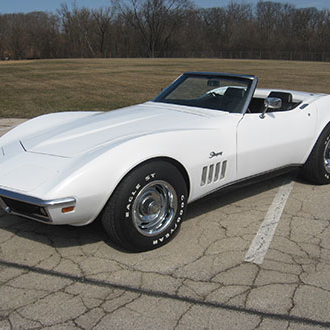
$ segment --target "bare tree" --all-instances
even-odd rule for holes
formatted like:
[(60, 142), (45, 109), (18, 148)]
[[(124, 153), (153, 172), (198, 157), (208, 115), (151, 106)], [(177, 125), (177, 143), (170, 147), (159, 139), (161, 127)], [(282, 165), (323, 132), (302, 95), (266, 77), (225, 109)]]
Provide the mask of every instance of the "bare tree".
[(27, 34), (26, 22), (26, 18), (24, 14), (7, 14), (8, 34), (8, 47), (10, 51), (11, 56), (15, 59), (21, 59), (26, 58), (26, 52), (29, 46)]
[(291, 30), (296, 37), (296, 40), (300, 49), (307, 51), (311, 51), (314, 47), (314, 38), (317, 33), (319, 22), (320, 17), (319, 12), (316, 8), (303, 8), (299, 9), (296, 9), (295, 13), (292, 18), (292, 28)]
[(29, 49), (28, 50), (28, 56), (31, 58), (49, 58), (57, 56), (58, 40), (58, 20), (57, 16), (44, 12), (32, 12), (25, 15), (25, 28), (26, 36), (28, 40)]
[(228, 44), (228, 48), (235, 50), (240, 50), (250, 48), (251, 44), (254, 40), (253, 35), (255, 34), (252, 32), (253, 26), (253, 9), (251, 4), (239, 3), (231, 1), (226, 9), (226, 13), (228, 22), (227, 24), (226, 33), (229, 37)]
[(110, 31), (111, 26), (114, 14), (114, 13), (110, 7), (106, 7), (108, 8), (102, 8), (95, 10), (92, 11), (92, 16), (95, 22), (96, 26), (96, 30), (95, 32), (98, 38), (99, 50), (100, 55), (104, 57), (106, 57), (106, 38)]
[(203, 47), (207, 47), (216, 51), (223, 50), (228, 47), (229, 39), (231, 36), (228, 30), (229, 28), (229, 22), (225, 8), (209, 8), (211, 9), (206, 9), (202, 11), (203, 29), (202, 27), (204, 37), (203, 39), (208, 43)]
[(68, 48), (72, 50), (71, 52), (71, 56), (86, 57), (95, 56), (95, 50), (93, 46), (92, 39), (93, 41), (92, 32), (93, 34), (92, 23), (93, 25), (92, 16), (90, 10), (86, 8), (78, 8), (74, 2), (72, 10), (69, 9), (67, 4), (62, 4), (60, 9), (58, 10), (58, 14), (60, 18), (61, 23), (63, 32), (66, 38), (67, 42), (71, 47)]
[(6, 18), (4, 15), (0, 15), (0, 59), (7, 58), (8, 58), (8, 54), (6, 54), (6, 50), (8, 42), (7, 43), (6, 36), (8, 35), (7, 28)]
[(123, 18), (129, 22), (138, 32), (147, 51), (147, 55), (150, 57), (155, 57), (156, 51), (163, 51), (178, 25), (185, 12), (191, 5), (189, 0), (129, 0), (127, 3), (122, 0), (114, 0), (113, 2), (120, 12)]
[(330, 10), (318, 10), (314, 8), (297, 8), (293, 5), (261, 0), (254, 6), (241, 2), (231, 1), (228, 6), (205, 9), (193, 7), (188, 0), (112, 0), (112, 6), (98, 9), (80, 8), (74, 1), (71, 7), (64, 3), (55, 14), (43, 12), (35, 12), (24, 14), (0, 14), (0, 58), (12, 58), (16, 59), (31, 58), (82, 57), (153, 57), (157, 56), (172, 57), (199, 56), (245, 58), (257, 53), (258, 58), (279, 58), (296, 59), (329, 60), (330, 44)]

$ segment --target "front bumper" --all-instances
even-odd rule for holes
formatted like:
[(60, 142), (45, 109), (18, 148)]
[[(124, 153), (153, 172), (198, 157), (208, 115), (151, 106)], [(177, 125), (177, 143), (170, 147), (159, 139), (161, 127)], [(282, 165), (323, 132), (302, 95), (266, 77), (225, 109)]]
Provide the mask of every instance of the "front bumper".
[(0, 206), (9, 214), (16, 215), (46, 223), (53, 223), (52, 214), (60, 213), (64, 209), (70, 207), (74, 208), (76, 204), (76, 199), (72, 197), (49, 200), (45, 200), (30, 196), (14, 192), (0, 188)]

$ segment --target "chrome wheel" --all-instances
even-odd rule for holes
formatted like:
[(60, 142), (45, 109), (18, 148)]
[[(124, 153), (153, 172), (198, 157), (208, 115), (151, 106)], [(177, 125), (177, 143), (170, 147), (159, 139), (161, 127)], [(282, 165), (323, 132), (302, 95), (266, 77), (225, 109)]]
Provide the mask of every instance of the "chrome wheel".
[(176, 213), (178, 207), (177, 196), (174, 188), (168, 182), (157, 180), (159, 181), (154, 181), (146, 185), (138, 194), (132, 206), (132, 218), (134, 226), (139, 232), (145, 236), (154, 236), (165, 230), (171, 223)]
[(323, 154), (324, 161), (324, 165), (325, 169), (329, 174), (330, 172), (330, 140), (329, 140), (326, 145), (324, 151), (324, 156)]

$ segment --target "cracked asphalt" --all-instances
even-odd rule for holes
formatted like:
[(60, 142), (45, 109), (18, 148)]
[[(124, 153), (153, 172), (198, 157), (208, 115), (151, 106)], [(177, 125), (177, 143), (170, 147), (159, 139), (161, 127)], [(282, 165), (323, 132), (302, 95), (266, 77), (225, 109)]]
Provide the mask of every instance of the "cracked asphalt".
[[(190, 205), (180, 231), (173, 241), (159, 249), (139, 254), (128, 253), (118, 250), (110, 244), (100, 224), (96, 222), (86, 227), (52, 226), (0, 213), (0, 329), (220, 329), (328, 329), (330, 325), (330, 219), (329, 186), (313, 186), (291, 173), (267, 181), (225, 192), (220, 192)], [(292, 180), (294, 184), (269, 248), (262, 264), (258, 265), (243, 260), (280, 186)], [(1, 119), (0, 124), (0, 134), (17, 124), (19, 120)]]

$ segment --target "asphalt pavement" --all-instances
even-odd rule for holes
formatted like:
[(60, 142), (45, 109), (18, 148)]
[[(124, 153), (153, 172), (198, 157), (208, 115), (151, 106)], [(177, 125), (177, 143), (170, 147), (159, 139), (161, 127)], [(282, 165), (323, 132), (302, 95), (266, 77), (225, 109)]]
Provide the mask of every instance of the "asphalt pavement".
[[(52, 226), (8, 215), (0, 210), (0, 329), (218, 329), (329, 329), (330, 322), (330, 186), (313, 186), (293, 173), (279, 177), (228, 192), (221, 192), (189, 205), (185, 220), (178, 235), (168, 244), (155, 250), (137, 254), (124, 252), (112, 246), (99, 222), (84, 227)], [(278, 222), (262, 260), (258, 263), (247, 261), (247, 254), (265, 220), (273, 210)], [(0, 119), (0, 135), (24, 120)], [(287, 198), (275, 203), (277, 197), (288, 184)]]

